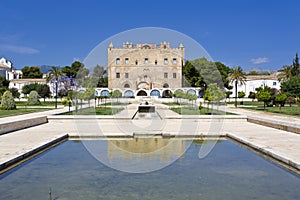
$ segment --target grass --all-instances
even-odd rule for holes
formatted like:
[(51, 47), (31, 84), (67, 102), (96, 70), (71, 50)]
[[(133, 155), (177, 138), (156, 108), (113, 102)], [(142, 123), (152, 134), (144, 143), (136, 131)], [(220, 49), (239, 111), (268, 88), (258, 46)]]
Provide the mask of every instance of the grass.
[(169, 106), (178, 106), (182, 105), (180, 106), (185, 105), (192, 105), (186, 102), (180, 102), (182, 103), (178, 102), (179, 103), (175, 102), (165, 102), (162, 104)]
[(44, 111), (49, 110), (51, 109), (45, 108), (28, 108), (24, 109), (18, 108), (20, 109), (12, 110), (0, 110), (0, 117), (5, 117), (19, 115), (31, 113)]
[(174, 108), (171, 108), (171, 110), (179, 114), (184, 115), (234, 115), (231, 113), (225, 112), (217, 110), (205, 108), (202, 108), (200, 111), (198, 108), (194, 107), (195, 108), (189, 107), (178, 107)]
[(124, 110), (124, 108), (118, 107), (119, 108), (103, 107), (95, 107), (97, 108), (92, 107), (90, 108), (86, 108), (78, 110), (77, 113), (75, 111), (59, 114), (62, 115), (112, 115), (118, 113), (123, 110)]
[[(34, 105), (30, 105), (26, 102), (28, 101), (15, 101), (17, 107), (18, 106), (39, 106), (37, 107), (46, 106), (55, 106), (55, 102), (53, 101), (49, 102), (47, 101), (45, 102), (41, 101), (41, 104)], [(61, 102), (58, 102), (58, 105), (61, 105)]]
[[(285, 106), (280, 108), (279, 106), (268, 107), (266, 106), (264, 111), (264, 103), (255, 101), (254, 102), (250, 101), (244, 101), (242, 106), (238, 101), (238, 108), (246, 109), (251, 110), (268, 112), (273, 113), (286, 115), (295, 116), (300, 116), (300, 106), (293, 104), (290, 106), (289, 104), (285, 104)], [(230, 102), (229, 104), (234, 104), (234, 102)]]
[(284, 105), (286, 106), (279, 108), (281, 107), (265, 107), (265, 111), (263, 105), (259, 105), (261, 106), (249, 107), (242, 107), (240, 108), (246, 109), (260, 111), (268, 112), (273, 113), (288, 115), (295, 116), (300, 116), (300, 107), (297, 105), (292, 105), (291, 107), (288, 105)]
[(103, 106), (126, 106), (132, 103), (126, 102), (108, 102), (100, 105)]

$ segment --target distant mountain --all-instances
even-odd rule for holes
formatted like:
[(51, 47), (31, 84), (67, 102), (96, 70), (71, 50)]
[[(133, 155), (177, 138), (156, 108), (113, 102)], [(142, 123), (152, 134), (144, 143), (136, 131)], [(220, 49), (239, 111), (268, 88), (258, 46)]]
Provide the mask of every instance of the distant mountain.
[(50, 70), (52, 66), (48, 65), (41, 65), (40, 67), (40, 71), (44, 74), (45, 74)]

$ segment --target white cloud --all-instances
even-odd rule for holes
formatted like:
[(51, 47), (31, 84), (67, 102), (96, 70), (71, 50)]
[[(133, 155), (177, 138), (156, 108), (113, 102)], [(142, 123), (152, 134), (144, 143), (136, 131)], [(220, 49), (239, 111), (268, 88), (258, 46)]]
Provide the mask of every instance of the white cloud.
[(29, 47), (16, 45), (4, 44), (0, 44), (0, 51), (9, 52), (11, 52), (21, 54), (36, 54), (40, 52), (39, 50)]
[(250, 60), (252, 64), (259, 64), (271, 62), (270, 61), (267, 57), (260, 57), (258, 58), (254, 58)]

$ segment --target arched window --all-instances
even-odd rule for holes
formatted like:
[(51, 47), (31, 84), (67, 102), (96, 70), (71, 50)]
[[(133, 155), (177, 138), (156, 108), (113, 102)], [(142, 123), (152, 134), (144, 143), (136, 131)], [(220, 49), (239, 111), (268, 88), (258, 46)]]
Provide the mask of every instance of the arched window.
[(116, 64), (120, 64), (120, 58), (116, 58)]
[(169, 86), (166, 82), (163, 86), (163, 88), (169, 88)]
[(124, 86), (124, 88), (130, 88), (130, 85), (126, 83)]

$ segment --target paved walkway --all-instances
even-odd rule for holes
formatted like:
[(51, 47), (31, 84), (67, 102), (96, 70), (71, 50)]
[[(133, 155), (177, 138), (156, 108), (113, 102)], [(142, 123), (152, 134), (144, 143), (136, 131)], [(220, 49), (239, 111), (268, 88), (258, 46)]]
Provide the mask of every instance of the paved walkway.
[[(183, 136), (215, 136), (226, 135), (273, 157), (291, 165), (300, 171), (300, 135), (247, 122), (245, 118), (240, 118), (236, 117), (231, 119), (213, 118), (211, 117), (194, 119), (182, 118), (157, 119), (155, 120), (150, 119), (140, 120), (118, 119), (98, 119), (92, 118), (88, 119), (80, 119), (70, 116), (70, 119), (49, 119), (49, 123), (17, 131), (0, 136), (0, 165), (34, 150), (46, 144), (67, 134), (71, 136), (83, 137), (88, 136), (132, 136), (134, 132), (139, 133), (146, 133), (145, 128), (150, 133), (160, 133)], [(0, 119), (0, 122), (12, 120), (21, 120), (34, 117), (54, 114), (58, 112), (66, 111), (67, 108), (39, 113), (34, 113)], [(258, 115), (270, 119), (269, 115), (263, 115), (257, 112), (249, 113), (241, 109), (228, 108), (228, 111), (251, 116)], [(171, 111), (167, 110), (164, 105), (159, 105), (158, 108), (165, 112), (165, 116), (171, 115), (178, 116)], [(287, 117), (275, 116), (276, 120), (280, 120), (283, 124), (292, 118)], [(299, 126), (298, 122), (292, 122)], [(133, 111), (133, 107), (129, 106)]]

